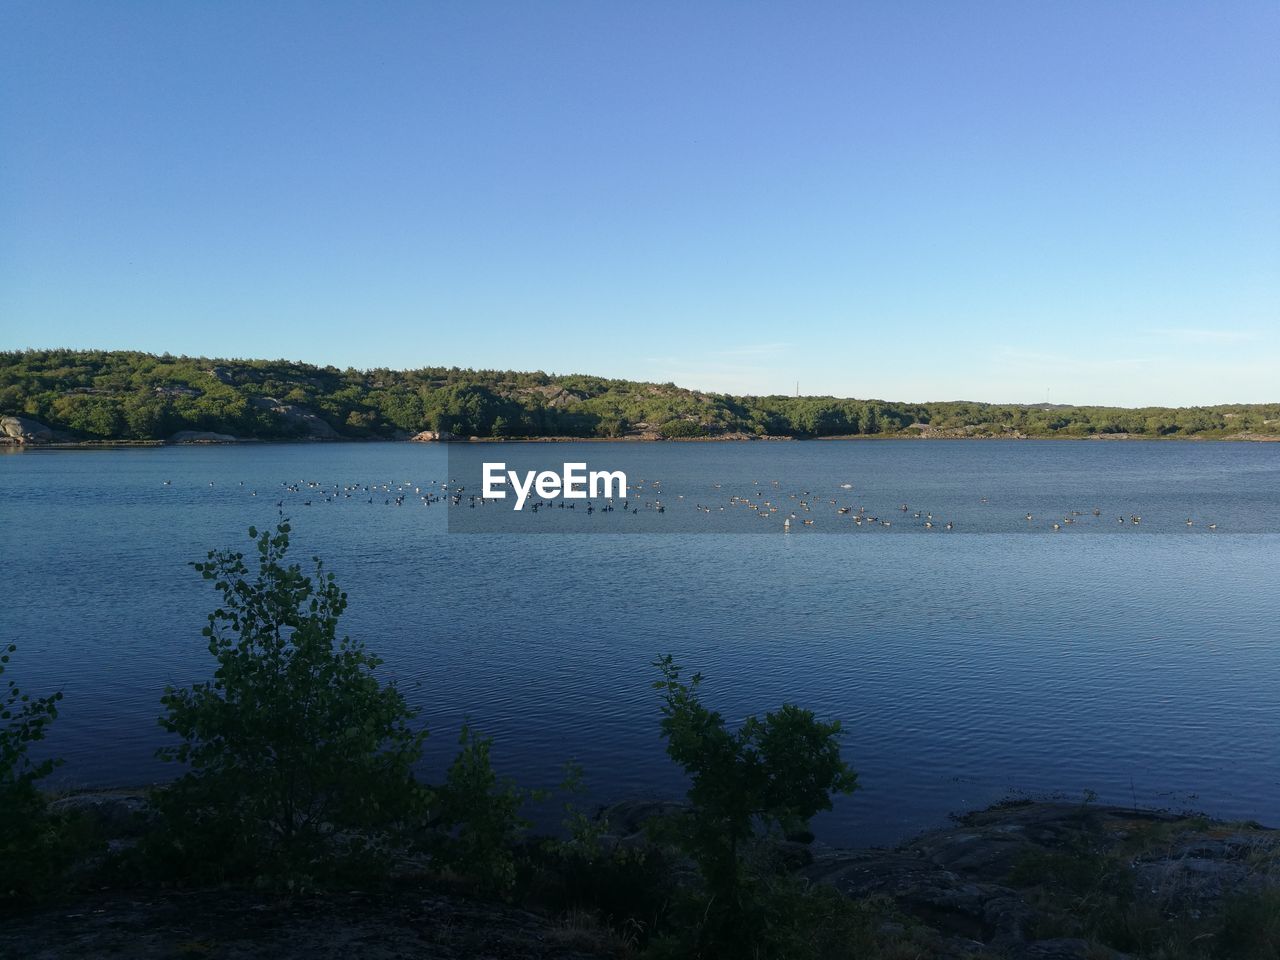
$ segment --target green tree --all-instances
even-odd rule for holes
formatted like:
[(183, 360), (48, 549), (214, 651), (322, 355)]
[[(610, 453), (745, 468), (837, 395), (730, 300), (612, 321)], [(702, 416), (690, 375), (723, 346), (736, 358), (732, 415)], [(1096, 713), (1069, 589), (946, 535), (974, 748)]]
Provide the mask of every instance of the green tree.
[[(48, 814), (47, 805), (37, 786), (61, 761), (49, 759), (35, 761), (28, 755), (31, 745), (44, 739), (49, 726), (57, 717), (62, 694), (58, 692), (45, 697), (34, 697), (23, 692), (13, 679), (7, 679), (0, 695), (0, 865), (0, 902), (11, 899), (28, 899), (42, 893), (57, 875), (64, 861), (56, 823)], [(0, 651), (0, 678), (5, 673), (16, 645), (11, 644)]]
[(531, 825), (519, 812), (528, 800), (541, 798), (541, 793), (522, 789), (509, 779), (498, 777), (491, 764), (492, 738), (479, 735), (464, 724), (459, 741), (460, 750), (447, 771), (445, 782), (433, 792), (433, 815), (429, 820), (426, 847), (440, 863), (468, 876), (484, 889), (498, 891), (508, 889), (516, 880), (515, 853), (519, 836)]
[(412, 773), (427, 733), (411, 730), (413, 715), (399, 690), (378, 680), (375, 671), (380, 662), (361, 643), (335, 634), (348, 599), (317, 558), (312, 576), (285, 560), (291, 527), (284, 520), (272, 531), (248, 531), (256, 543), (257, 570), (251, 573), (242, 553), (218, 550), (193, 567), (222, 593), (222, 604), (209, 617), (203, 632), (217, 665), (212, 679), (183, 689), (167, 688), (161, 725), (181, 741), (158, 752), (163, 759), (184, 764), (189, 770), (156, 798), (164, 819), (166, 852), (215, 876), (254, 874), (265, 881), (294, 884), (321, 876), (337, 864), (384, 857), (399, 825), (415, 814), (422, 792)]
[(663, 677), (653, 685), (661, 692), (662, 728), (669, 754), (690, 776), (689, 811), (676, 822), (678, 840), (699, 866), (708, 894), (700, 937), (704, 951), (737, 957), (746, 946), (760, 946), (768, 937), (757, 923), (763, 915), (755, 896), (753, 873), (746, 855), (752, 843), (767, 835), (803, 830), (814, 813), (831, 808), (833, 794), (847, 794), (857, 788), (856, 774), (840, 757), (838, 721), (827, 723), (816, 720), (813, 713), (788, 703), (761, 718), (749, 716), (736, 731), (729, 729), (722, 715), (705, 707), (699, 697), (702, 674), (682, 681), (680, 668), (668, 655), (654, 662)]

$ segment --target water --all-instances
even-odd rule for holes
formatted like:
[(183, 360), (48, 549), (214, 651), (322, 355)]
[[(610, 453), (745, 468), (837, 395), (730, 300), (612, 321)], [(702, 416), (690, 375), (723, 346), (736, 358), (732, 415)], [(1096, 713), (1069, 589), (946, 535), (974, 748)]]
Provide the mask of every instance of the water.
[[(1149, 804), (1280, 823), (1280, 658), (1276, 625), (1280, 609), (1280, 444), (881, 441), (756, 444), (292, 445), (16, 452), (1, 457), (4, 609), (0, 638), (21, 645), (12, 675), (33, 693), (60, 687), (67, 699), (46, 747), (67, 759), (56, 777), (68, 785), (137, 785), (173, 774), (152, 756), (166, 736), (156, 723), (162, 687), (206, 677), (211, 662), (199, 632), (216, 597), (186, 564), (214, 547), (247, 545), (245, 527), (270, 525), (282, 498), (294, 528), (294, 553), (323, 556), (351, 598), (344, 628), (380, 654), (430, 728), (428, 774), (447, 763), (463, 718), (496, 737), (495, 762), (526, 785), (554, 785), (564, 759), (581, 762), (594, 800), (679, 795), (682, 775), (663, 755), (650, 662), (663, 652), (706, 674), (705, 697), (733, 720), (790, 700), (845, 722), (844, 747), (863, 788), (814, 821), (820, 836), (833, 843), (886, 843), (1013, 792)], [(647, 480), (639, 504), (662, 498), (666, 512), (507, 511), (423, 504), (411, 487), (471, 475), (480, 459), (584, 461)], [(326, 502), (304, 483), (387, 484), (390, 489)], [(735, 495), (784, 505), (766, 521), (728, 499)], [(924, 529), (916, 509), (956, 523), (954, 532)], [(852, 524), (859, 506), (894, 525)], [(782, 534), (780, 517), (797, 512), (796, 532)], [(788, 493), (809, 490), (807, 514)], [(407, 480), (404, 506), (387, 504)]]

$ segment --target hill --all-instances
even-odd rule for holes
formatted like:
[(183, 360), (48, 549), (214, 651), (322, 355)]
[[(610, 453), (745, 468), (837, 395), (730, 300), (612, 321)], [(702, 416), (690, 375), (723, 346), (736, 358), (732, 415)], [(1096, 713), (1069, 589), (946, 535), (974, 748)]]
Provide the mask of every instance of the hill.
[[(27, 418), (52, 429), (54, 438), (96, 441), (167, 440), (190, 430), (247, 439), (404, 439), (426, 429), (479, 438), (709, 438), (875, 436), (1143, 437), (1280, 438), (1280, 403), (1182, 408), (1121, 408), (964, 402), (914, 404), (830, 397), (736, 396), (685, 389), (676, 386), (587, 376), (435, 367), (401, 371), (340, 369), (289, 361), (213, 359), (119, 351), (28, 350), (0, 352), (0, 416)], [(23, 432), (8, 421), (11, 436)]]

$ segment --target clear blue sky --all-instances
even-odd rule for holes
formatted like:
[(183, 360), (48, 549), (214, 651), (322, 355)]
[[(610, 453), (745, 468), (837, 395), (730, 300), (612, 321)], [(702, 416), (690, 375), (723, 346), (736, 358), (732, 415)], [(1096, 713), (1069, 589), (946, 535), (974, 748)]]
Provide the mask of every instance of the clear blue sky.
[(4, 1), (0, 8), (0, 347), (80, 346), (294, 359), (354, 367), (450, 365), (585, 372), (741, 392), (804, 392), (893, 399), (1191, 404), (1280, 398), (1280, 2), (1260, 2), (636, 2), (240, 3)]

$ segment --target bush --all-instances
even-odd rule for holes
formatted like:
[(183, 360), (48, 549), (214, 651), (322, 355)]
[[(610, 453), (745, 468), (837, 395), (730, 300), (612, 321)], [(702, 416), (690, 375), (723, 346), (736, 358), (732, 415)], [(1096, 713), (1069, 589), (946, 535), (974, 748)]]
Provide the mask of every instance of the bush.
[(561, 822), (565, 837), (547, 838), (530, 848), (521, 885), (528, 893), (530, 900), (544, 910), (569, 917), (590, 917), (610, 928), (623, 942), (637, 947), (664, 930), (670, 909), (675, 867), (666, 851), (655, 844), (621, 841), (609, 834), (610, 824), (602, 815), (588, 816), (570, 798), (584, 790), (580, 766), (570, 761), (559, 789), (567, 796), (562, 805), (564, 816)]
[(720, 713), (707, 709), (699, 700), (700, 673), (684, 682), (670, 655), (655, 662), (663, 677), (653, 685), (662, 692), (662, 733), (666, 736), (668, 754), (684, 768), (693, 782), (687, 794), (691, 809), (674, 822), (676, 841), (699, 867), (707, 898), (696, 935), (703, 955), (741, 956), (748, 946), (759, 955), (770, 955), (769, 943), (783, 939), (773, 935), (780, 926), (768, 924), (767, 898), (758, 896), (766, 875), (749, 856), (762, 838), (804, 830), (813, 814), (831, 807), (833, 794), (856, 790), (856, 774), (839, 758), (839, 722), (818, 722), (811, 711), (788, 704), (762, 718), (748, 717), (737, 731), (730, 731)]
[(491, 764), (492, 739), (478, 735), (464, 724), (459, 741), (460, 751), (448, 769), (444, 783), (434, 791), (435, 815), (427, 822), (430, 828), (425, 844), (438, 863), (470, 879), (483, 889), (496, 892), (508, 890), (516, 880), (516, 848), (520, 836), (531, 824), (519, 814), (527, 800), (539, 797), (537, 793), (520, 788), (512, 781), (498, 777)]
[(427, 733), (409, 728), (414, 715), (395, 686), (381, 684), (374, 673), (380, 661), (351, 638), (336, 639), (336, 627), (348, 601), (318, 558), (311, 577), (296, 564), (285, 566), (290, 528), (283, 520), (273, 532), (248, 530), (257, 547), (257, 572), (251, 576), (242, 553), (214, 552), (193, 567), (222, 593), (222, 605), (211, 614), (203, 631), (217, 666), (212, 679), (185, 689), (166, 689), (161, 725), (182, 741), (158, 752), (162, 759), (187, 765), (189, 771), (155, 798), (165, 828), (153, 849), (185, 874), (207, 879), (250, 875), (265, 883), (295, 887), (342, 868), (385, 862), (397, 829), (417, 814), (424, 795), (412, 772)]
[[(58, 703), (63, 698), (60, 692), (41, 698), (34, 698), (22, 692), (14, 680), (8, 679), (0, 696), (0, 865), (0, 901), (32, 899), (47, 891), (60, 873), (68, 857), (56, 820), (49, 815), (46, 802), (36, 785), (61, 762), (49, 759), (37, 762), (29, 757), (29, 747), (44, 738), (48, 727), (58, 715)], [(17, 645), (9, 644), (0, 655), (0, 677), (4, 674)]]

